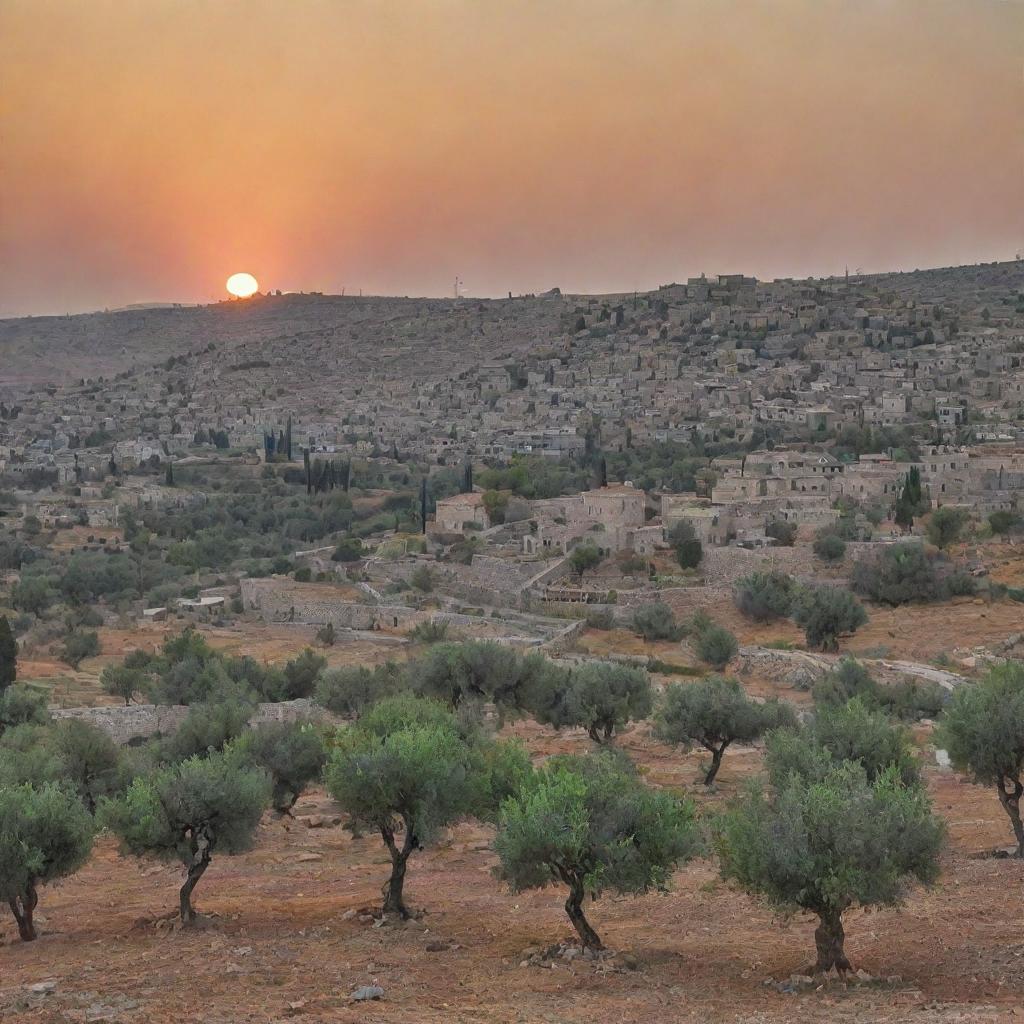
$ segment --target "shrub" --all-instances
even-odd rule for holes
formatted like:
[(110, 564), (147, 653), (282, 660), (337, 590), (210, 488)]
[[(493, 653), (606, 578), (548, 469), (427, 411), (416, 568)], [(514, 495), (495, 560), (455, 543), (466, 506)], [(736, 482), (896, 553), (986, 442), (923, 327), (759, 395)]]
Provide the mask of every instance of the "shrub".
[(358, 717), (365, 709), (378, 700), (395, 695), (403, 686), (402, 674), (394, 662), (372, 668), (361, 666), (346, 667), (328, 670), (320, 676), (315, 693), (315, 701), (335, 714), (347, 718)]
[(870, 708), (856, 696), (843, 705), (820, 707), (812, 723), (801, 730), (794, 727), (778, 730), (769, 737), (766, 765), (774, 785), (780, 786), (792, 771), (818, 778), (843, 761), (857, 762), (863, 769), (869, 782), (873, 782), (891, 769), (905, 786), (920, 782), (920, 771), (907, 730), (893, 723), (883, 711)]
[(136, 855), (150, 853), (168, 859), (179, 859), (185, 867), (186, 879), (179, 892), (179, 914), (183, 923), (190, 924), (197, 918), (190, 896), (210, 863), (214, 850), (232, 855), (252, 848), (256, 828), (270, 797), (270, 783), (266, 772), (244, 764), (237, 755), (221, 752), (205, 758), (193, 757), (134, 780), (122, 799), (103, 804), (103, 820), (120, 835), (127, 850)]
[(365, 554), (362, 541), (357, 537), (345, 537), (337, 544), (332, 556), (332, 560), (336, 562), (348, 563), (359, 561)]
[(757, 572), (737, 580), (734, 589), (734, 603), (742, 614), (759, 622), (765, 622), (790, 616), (796, 589), (796, 581), (786, 573), (774, 572)]
[(283, 669), (284, 686), (279, 693), (270, 698), (278, 700), (292, 700), (310, 697), (313, 693), (319, 676), (326, 666), (326, 659), (308, 647), (297, 657), (287, 662)]
[(60, 659), (76, 670), (85, 658), (98, 655), (100, 651), (99, 638), (97, 632), (89, 631), (75, 630), (66, 637), (60, 653)]
[(716, 840), (723, 877), (738, 883), (747, 892), (763, 894), (775, 907), (790, 911), (800, 909), (816, 914), (820, 922), (814, 936), (817, 950), (816, 970), (825, 973), (834, 968), (842, 975), (852, 968), (845, 954), (842, 915), (850, 906), (897, 906), (911, 880), (929, 884), (937, 877), (943, 827), (921, 786), (906, 787), (893, 770), (870, 782), (860, 764), (842, 763), (816, 779), (793, 771), (768, 793), (754, 789), (732, 805), (716, 824)]
[(665, 688), (662, 704), (656, 719), (656, 733), (663, 741), (689, 749), (692, 744), (699, 744), (712, 754), (712, 762), (704, 777), (704, 785), (711, 785), (717, 776), (725, 750), (733, 742), (749, 743), (761, 737), (768, 730), (795, 722), (794, 712), (789, 706), (775, 701), (760, 703), (750, 699), (736, 679), (714, 676), (707, 679), (687, 684), (673, 684)]
[(626, 758), (606, 752), (588, 757), (556, 757), (528, 775), (519, 793), (508, 798), (502, 806), (494, 848), (500, 860), (499, 874), (517, 892), (560, 882), (569, 889), (565, 909), (585, 949), (602, 949), (600, 937), (587, 920), (582, 907), (586, 896), (596, 899), (605, 889), (620, 893), (640, 893), (667, 886), (674, 866), (691, 858), (699, 849), (699, 840), (692, 805), (664, 791), (654, 791), (643, 784)]
[(837, 651), (840, 636), (852, 633), (867, 622), (867, 614), (863, 607), (849, 591), (836, 587), (825, 586), (803, 590), (794, 603), (793, 618), (804, 630), (808, 646), (826, 651)]
[(827, 562), (838, 562), (844, 558), (846, 551), (846, 543), (839, 535), (831, 531), (819, 531), (815, 538), (813, 545), (813, 550), (816, 556)]
[(325, 647), (333, 647), (336, 642), (336, 630), (332, 622), (329, 622), (317, 629), (316, 636), (318, 643)]
[(123, 792), (129, 781), (121, 749), (104, 731), (83, 721), (66, 718), (53, 724), (48, 743), (60, 765), (61, 780), (79, 797), (89, 814), (95, 813), (100, 800)]
[(942, 594), (941, 584), (934, 557), (929, 557), (922, 544), (915, 542), (906, 542), (885, 547), (872, 557), (863, 559), (855, 564), (851, 577), (851, 586), (855, 592), (875, 602), (895, 606), (907, 603), (937, 600)]
[(953, 764), (958, 770), (970, 775), (976, 784), (994, 786), (1001, 805), (1010, 820), (1017, 845), (1017, 856), (1024, 858), (1024, 827), (1022, 823), (1020, 805), (1024, 790), (1024, 663), (1008, 662), (1004, 665), (993, 667), (979, 683), (958, 688), (954, 693), (939, 729), (938, 742), (945, 746)]
[(200, 703), (192, 706), (176, 732), (160, 743), (160, 754), (164, 760), (177, 761), (221, 751), (233, 740), (240, 736), (246, 728), (253, 711), (252, 705), (239, 699), (206, 704)]
[(542, 691), (538, 685), (532, 688), (530, 711), (538, 721), (556, 728), (584, 728), (595, 743), (606, 743), (629, 722), (646, 718), (653, 708), (653, 692), (649, 676), (644, 670), (610, 662), (593, 661), (571, 670), (567, 677), (557, 669), (544, 675), (548, 684)]
[(263, 723), (244, 736), (241, 742), (254, 763), (268, 773), (272, 786), (271, 801), (275, 810), (283, 814), (290, 814), (293, 807), (308, 785), (320, 776), (326, 760), (326, 752), (319, 731), (311, 723), (278, 721)]
[(734, 635), (724, 627), (717, 625), (711, 625), (697, 633), (693, 640), (694, 651), (702, 661), (717, 669), (723, 669), (738, 651), (738, 644)]
[(92, 847), (93, 822), (77, 797), (58, 785), (47, 783), (37, 788), (31, 785), (0, 786), (0, 898), (8, 903), (16, 920), (22, 941), (32, 941), (37, 937), (34, 916), (40, 886), (73, 873), (86, 862)]
[(449, 633), (450, 623), (443, 619), (430, 619), (419, 622), (406, 634), (413, 643), (430, 644), (446, 641)]
[(647, 641), (672, 640), (680, 639), (682, 632), (670, 607), (662, 602), (657, 602), (641, 606), (636, 609), (633, 618), (633, 624), (636, 631)]
[(1021, 519), (1019, 515), (1013, 512), (1002, 510), (997, 510), (989, 515), (988, 520), (989, 526), (993, 533), (999, 535), (1008, 533), (1018, 528), (1021, 523)]
[(693, 569), (699, 565), (703, 557), (703, 547), (692, 526), (689, 522), (682, 520), (675, 525), (669, 533), (667, 538), (674, 550), (678, 564), (684, 569)]
[(11, 587), (11, 604), (17, 610), (39, 616), (54, 603), (58, 596), (51, 582), (48, 578), (40, 576), (25, 576)]
[(615, 619), (614, 612), (610, 609), (593, 609), (586, 612), (585, 621), (588, 628), (605, 631), (615, 628)]
[(9, 729), (25, 724), (46, 724), (50, 718), (45, 694), (22, 684), (14, 684), (0, 692), (0, 737)]
[(390, 855), (392, 867), (383, 902), (383, 914), (409, 917), (403, 897), (407, 863), (412, 853), (434, 840), (443, 828), (468, 817), (493, 817), (500, 800), (510, 793), (527, 770), (528, 762), (520, 747), (464, 738), (454, 716), (438, 704), (413, 698), (402, 698), (379, 706), (339, 736), (326, 770), (327, 788), (349, 816), (351, 828), (378, 830)]
[(765, 527), (765, 534), (775, 540), (779, 546), (792, 547), (795, 541), (798, 529), (796, 524), (783, 519), (772, 518)]
[(935, 717), (942, 709), (946, 700), (946, 691), (940, 684), (909, 679), (889, 686), (880, 685), (863, 665), (851, 657), (845, 657), (814, 686), (813, 697), (818, 706), (840, 706), (856, 696), (868, 707), (881, 708), (901, 719), (918, 719), (924, 717)]
[(417, 567), (410, 576), (409, 581), (412, 587), (424, 593), (429, 593), (433, 590), (434, 584), (434, 578), (431, 569), (425, 565)]

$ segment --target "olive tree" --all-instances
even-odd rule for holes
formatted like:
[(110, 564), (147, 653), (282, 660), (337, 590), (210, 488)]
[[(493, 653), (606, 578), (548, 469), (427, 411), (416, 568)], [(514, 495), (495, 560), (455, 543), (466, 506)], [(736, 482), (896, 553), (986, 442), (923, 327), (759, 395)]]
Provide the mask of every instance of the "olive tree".
[(793, 618), (804, 630), (808, 646), (826, 651), (837, 651), (839, 637), (853, 633), (867, 622), (868, 616), (860, 602), (848, 591), (837, 587), (823, 586), (804, 590), (794, 602)]
[(972, 777), (977, 784), (994, 786), (1000, 803), (1010, 820), (1017, 845), (1017, 856), (1024, 858), (1024, 833), (1020, 805), (1024, 790), (1024, 662), (1009, 662), (993, 668), (978, 683), (956, 689), (940, 727), (938, 740), (947, 750), (954, 767)]
[(716, 825), (716, 840), (723, 877), (738, 883), (746, 891), (762, 895), (782, 911), (808, 910), (820, 919), (815, 934), (817, 956), (813, 971), (826, 973), (834, 967), (841, 976), (851, 969), (844, 947), (843, 914), (852, 907), (897, 906), (914, 880), (928, 884), (938, 875), (938, 857), (944, 830), (921, 786), (905, 786), (894, 768), (870, 782), (861, 765), (844, 761), (816, 778), (793, 772), (769, 791), (752, 788), (720, 817)]
[(306, 722), (280, 722), (263, 723), (245, 735), (243, 741), (253, 762), (268, 773), (272, 784), (272, 805), (280, 814), (289, 814), (306, 787), (320, 776), (326, 760), (326, 754), (320, 733), (314, 724)]
[(131, 667), (124, 664), (107, 666), (100, 675), (100, 684), (103, 691), (124, 701), (125, 706), (130, 705), (135, 694), (146, 689), (149, 682), (149, 676), (141, 669)]
[(74, 719), (66, 719), (57, 722), (51, 727), (48, 745), (59, 763), (61, 776), (65, 783), (79, 797), (90, 814), (95, 813), (100, 799), (122, 793), (128, 784), (127, 772), (121, 749), (105, 732), (86, 722)]
[(774, 700), (762, 703), (750, 699), (736, 679), (711, 676), (706, 679), (687, 684), (673, 684), (667, 687), (656, 720), (656, 734), (663, 740), (687, 749), (697, 743), (711, 753), (712, 760), (704, 778), (704, 784), (710, 786), (716, 778), (726, 749), (733, 742), (753, 742), (769, 730), (796, 721), (792, 707)]
[(409, 856), (434, 840), (444, 828), (471, 817), (489, 818), (527, 770), (526, 754), (517, 746), (495, 742), (477, 734), (467, 734), (453, 714), (441, 704), (421, 698), (402, 696), (383, 701), (363, 715), (353, 726), (340, 733), (325, 771), (327, 788), (349, 817), (350, 828), (378, 831), (391, 858), (392, 871), (383, 888), (383, 914), (408, 918), (409, 912), (404, 901), (404, 886)]
[(767, 622), (775, 619), (789, 617), (798, 585), (793, 577), (783, 572), (754, 572), (738, 580), (734, 586), (733, 595), (735, 605), (742, 614), (759, 622)]
[(648, 673), (641, 669), (611, 662), (592, 661), (572, 669), (567, 676), (561, 672), (550, 672), (543, 675), (548, 685), (532, 687), (528, 709), (538, 721), (556, 728), (584, 728), (595, 743), (610, 743), (614, 734), (632, 720), (641, 720), (649, 716), (653, 707), (653, 690)]
[(377, 701), (397, 694), (405, 685), (405, 677), (400, 667), (395, 662), (388, 662), (383, 665), (373, 666), (346, 666), (327, 670), (320, 675), (315, 692), (315, 701), (333, 713), (346, 718), (358, 717), (363, 711)]
[(210, 864), (215, 851), (234, 855), (252, 848), (256, 829), (270, 796), (270, 780), (263, 770), (247, 764), (234, 751), (212, 753), (206, 757), (195, 756), (134, 780), (123, 798), (103, 804), (101, 818), (121, 836), (125, 848), (134, 855), (153, 854), (163, 858), (181, 860), (187, 874), (179, 892), (179, 914), (185, 924), (194, 922), (197, 916), (192, 903), (192, 892)]
[(666, 603), (658, 601), (648, 605), (643, 605), (637, 608), (633, 617), (633, 623), (635, 630), (647, 641), (669, 640), (678, 640), (682, 634), (682, 630), (676, 621), (673, 611)]
[(37, 936), (33, 915), (38, 903), (38, 888), (42, 885), (73, 873), (85, 863), (91, 850), (93, 835), (92, 820), (80, 801), (63, 787), (51, 782), (38, 787), (27, 784), (0, 787), (0, 898), (7, 901), (15, 918), (21, 940), (32, 942)]
[(595, 900), (604, 890), (635, 894), (666, 886), (676, 865), (691, 858), (699, 850), (699, 835), (692, 806), (665, 791), (656, 791), (644, 785), (626, 757), (606, 751), (584, 757), (555, 757), (527, 777), (519, 791), (502, 804), (494, 847), (500, 859), (499, 874), (516, 892), (560, 883), (568, 888), (565, 910), (585, 948), (602, 949), (601, 939), (584, 915), (583, 902), (588, 895)]
[(968, 510), (947, 506), (941, 506), (930, 514), (926, 529), (926, 536), (931, 543), (943, 550), (958, 540), (970, 520), (970, 516)]
[(523, 659), (513, 648), (490, 641), (442, 642), (431, 647), (425, 656), (408, 667), (409, 677), (416, 692), (422, 696), (442, 701), (454, 709), (467, 700), (491, 701), (503, 708), (515, 708), (519, 703), (518, 689), (521, 677)]

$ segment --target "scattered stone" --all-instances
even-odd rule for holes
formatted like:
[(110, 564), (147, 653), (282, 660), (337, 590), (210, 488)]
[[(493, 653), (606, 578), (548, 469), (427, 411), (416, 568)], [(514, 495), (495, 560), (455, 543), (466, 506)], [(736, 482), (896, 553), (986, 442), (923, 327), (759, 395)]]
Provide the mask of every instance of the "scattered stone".
[(380, 1000), (384, 995), (384, 990), (379, 986), (372, 985), (368, 986), (363, 986), (355, 990), (350, 997), (353, 1001), (361, 1001)]
[(432, 940), (426, 944), (425, 948), (427, 952), (439, 952), (446, 951), (449, 947), (447, 943), (441, 940)]
[(303, 853), (298, 855), (297, 862), (302, 863), (318, 862), (323, 859), (322, 854), (309, 852), (311, 853)]
[(38, 995), (49, 995), (56, 991), (58, 985), (54, 980), (30, 984), (27, 988), (30, 993)]

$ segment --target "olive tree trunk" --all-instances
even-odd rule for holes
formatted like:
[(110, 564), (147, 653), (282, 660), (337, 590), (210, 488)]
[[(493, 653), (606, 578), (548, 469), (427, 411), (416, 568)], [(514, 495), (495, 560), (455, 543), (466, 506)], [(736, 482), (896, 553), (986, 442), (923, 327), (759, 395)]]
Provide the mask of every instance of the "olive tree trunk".
[(24, 893), (9, 900), (9, 905), (15, 918), (21, 940), (26, 942), (36, 940), (37, 934), (33, 919), (34, 911), (38, 902), (38, 895), (34, 882), (29, 882)]
[(1003, 775), (997, 783), (997, 791), (1000, 802), (1010, 819), (1013, 829), (1017, 844), (1017, 856), (1024, 859), (1024, 824), (1021, 817), (1020, 806), (1021, 797), (1024, 793), (1024, 784), (1020, 780)]
[(841, 976), (852, 968), (845, 955), (844, 947), (845, 935), (841, 919), (841, 912), (836, 910), (819, 912), (820, 923), (815, 931), (815, 942), (817, 953), (815, 972), (827, 973), (834, 967)]
[(381, 826), (381, 834), (392, 860), (392, 874), (383, 888), (384, 899), (382, 908), (384, 915), (396, 915), (402, 919), (407, 919), (410, 915), (403, 898), (404, 883), (408, 858), (414, 849), (418, 848), (418, 842), (409, 822), (405, 820), (404, 837), (400, 847), (395, 841), (395, 830), (390, 824)]
[(582, 908), (585, 892), (582, 882), (578, 877), (572, 877), (567, 880), (569, 884), (570, 892), (565, 904), (565, 910), (585, 949), (600, 950), (604, 948), (599, 936), (587, 920)]
[(205, 829), (193, 833), (191, 845), (191, 857), (186, 870), (186, 879), (179, 892), (179, 911), (182, 922), (187, 925), (193, 923), (198, 916), (191, 902), (192, 893), (211, 861), (214, 842), (212, 836)]
[(703, 743), (706, 749), (710, 751), (712, 755), (712, 761), (710, 766), (704, 777), (704, 782), (705, 786), (710, 786), (714, 781), (720, 768), (724, 753), (730, 742), (729, 740), (725, 740), (718, 745), (710, 742)]

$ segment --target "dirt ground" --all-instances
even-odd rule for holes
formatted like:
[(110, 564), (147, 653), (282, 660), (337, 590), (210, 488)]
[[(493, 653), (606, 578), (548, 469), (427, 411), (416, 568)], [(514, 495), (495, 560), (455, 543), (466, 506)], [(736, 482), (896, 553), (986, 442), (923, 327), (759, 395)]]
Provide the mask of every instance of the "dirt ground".
[[(202, 930), (178, 931), (169, 924), (181, 875), (177, 866), (120, 856), (111, 838), (102, 836), (88, 865), (76, 877), (44, 890), (39, 909), (42, 937), (29, 945), (17, 940), (12, 918), (0, 922), (0, 1019), (12, 1022), (104, 1021), (226, 1024), (269, 1021), (538, 1022), (679, 1022), (884, 1021), (970, 1022), (1024, 1020), (1024, 862), (981, 856), (1010, 842), (1009, 827), (994, 795), (936, 768), (931, 750), (921, 750), (937, 812), (948, 822), (950, 841), (940, 882), (930, 891), (913, 891), (902, 909), (847, 915), (847, 951), (856, 966), (877, 979), (786, 993), (766, 981), (783, 982), (813, 959), (812, 920), (779, 921), (767, 906), (722, 884), (711, 861), (697, 861), (677, 873), (671, 892), (635, 898), (605, 897), (586, 911), (621, 965), (607, 972), (590, 963), (557, 961), (554, 967), (522, 966), (525, 955), (571, 936), (558, 888), (513, 895), (493, 877), (488, 829), (471, 823), (457, 828), (439, 846), (413, 856), (406, 896), (424, 915), (404, 926), (379, 928), (357, 914), (377, 902), (389, 865), (378, 837), (353, 838), (341, 827), (312, 828), (266, 816), (254, 851), (237, 857), (217, 856), (196, 892), (197, 906), (211, 918)], [(653, 783), (689, 792), (707, 813), (729, 799), (760, 764), (761, 752), (745, 747), (728, 751), (718, 786), (709, 794), (697, 782), (700, 754), (683, 755), (654, 742), (643, 725), (620, 738)], [(538, 756), (588, 746), (582, 734), (560, 734), (523, 721), (508, 728)], [(333, 811), (329, 798), (315, 790), (295, 810), (300, 817)], [(370, 983), (385, 989), (380, 1002), (353, 1002), (351, 993)], [(31, 986), (50, 982), (51, 993), (33, 993)]]

